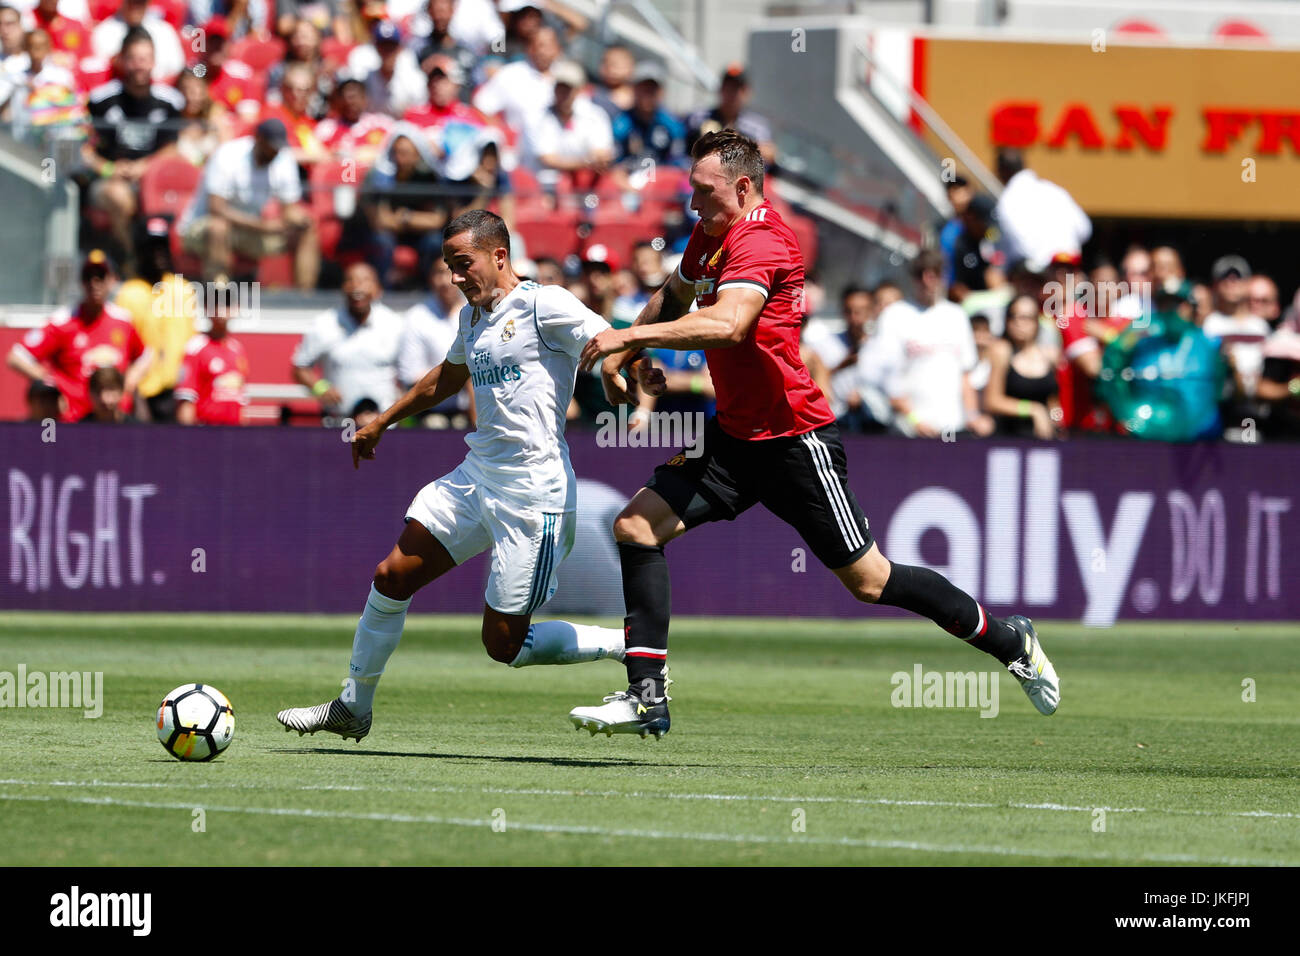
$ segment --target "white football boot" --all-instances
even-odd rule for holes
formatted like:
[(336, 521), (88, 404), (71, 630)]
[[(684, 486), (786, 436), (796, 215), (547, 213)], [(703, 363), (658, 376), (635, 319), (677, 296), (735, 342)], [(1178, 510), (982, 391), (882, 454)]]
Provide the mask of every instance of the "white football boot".
[(277, 714), (277, 719), (287, 731), (296, 730), (301, 735), (325, 731), (337, 734), (345, 739), (354, 738), (358, 742), (369, 733), (372, 720), (371, 711), (356, 717), (339, 698), (329, 702), (310, 707), (284, 709)]
[(1031, 620), (1021, 615), (1014, 615), (1007, 618), (1007, 622), (1021, 635), (1025, 651), (1024, 655), (1007, 665), (1007, 669), (1020, 683), (1025, 692), (1038, 711), (1044, 715), (1052, 715), (1057, 709), (1060, 699), (1060, 682), (1054, 667), (1042, 648)]
[(569, 716), (576, 730), (588, 729), (592, 736), (602, 730), (608, 737), (616, 733), (625, 734), (639, 734), (643, 739), (652, 734), (659, 740), (670, 730), (670, 719), (667, 704), (671, 698), (666, 696), (656, 703), (648, 703), (629, 691), (622, 691), (604, 697), (602, 705), (574, 708)]

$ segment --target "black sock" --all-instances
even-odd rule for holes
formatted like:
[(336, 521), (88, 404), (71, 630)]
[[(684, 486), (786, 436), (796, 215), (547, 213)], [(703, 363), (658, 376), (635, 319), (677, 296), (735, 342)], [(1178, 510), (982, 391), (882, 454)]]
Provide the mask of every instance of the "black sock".
[(988, 614), (977, 601), (936, 572), (927, 568), (891, 563), (891, 572), (878, 603), (899, 607), (929, 618), (945, 630), (1006, 664), (1023, 655), (1024, 651), (1020, 636), (1011, 625)]
[(632, 543), (618, 542), (626, 612), (625, 624), (626, 664), (630, 691), (645, 700), (654, 701), (663, 698), (671, 598), (670, 579), (663, 546), (649, 547)]

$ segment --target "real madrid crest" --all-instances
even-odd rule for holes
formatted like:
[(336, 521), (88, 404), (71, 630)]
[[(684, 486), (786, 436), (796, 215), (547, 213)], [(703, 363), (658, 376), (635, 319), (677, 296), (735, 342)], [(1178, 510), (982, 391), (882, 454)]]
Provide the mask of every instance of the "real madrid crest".
[(501, 341), (505, 342), (511, 340), (515, 333), (513, 318), (504, 325), (501, 335)]

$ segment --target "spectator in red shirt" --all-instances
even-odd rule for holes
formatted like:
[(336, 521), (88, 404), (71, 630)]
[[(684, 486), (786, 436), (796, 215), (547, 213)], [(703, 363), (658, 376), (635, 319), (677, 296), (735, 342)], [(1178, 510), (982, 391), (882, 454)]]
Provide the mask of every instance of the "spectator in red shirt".
[(336, 88), (334, 112), (318, 125), (317, 134), (325, 148), (341, 160), (351, 159), (366, 169), (372, 164), (394, 123), (393, 119), (384, 114), (370, 111), (364, 83), (360, 77), (347, 71), (340, 71)]
[(80, 21), (66, 17), (58, 12), (58, 0), (40, 0), (31, 12), (34, 26), (46, 30), (56, 51), (55, 62), (69, 70), (75, 71), (80, 60), (92, 54), (91, 34), (87, 26)]
[(188, 343), (176, 389), (178, 424), (240, 425), (242, 409), (247, 403), (245, 388), (249, 365), (245, 351), (241, 343), (227, 333), (233, 294), (222, 277), (212, 283), (208, 293), (207, 311), (211, 330), (197, 335)]
[(460, 93), (465, 77), (462, 68), (454, 59), (442, 56), (434, 56), (428, 62), (428, 103), (408, 109), (402, 119), (422, 128), (440, 129), (449, 122), (457, 121), (480, 127), (487, 125), (486, 119), (480, 112), (461, 100)]
[(283, 122), (288, 134), (288, 144), (300, 166), (308, 166), (328, 158), (329, 154), (317, 135), (318, 122), (311, 113), (310, 105), (316, 86), (311, 68), (306, 63), (294, 63), (285, 68), (277, 102), (263, 106), (258, 122), (274, 117)]
[(63, 420), (70, 423), (82, 420), (92, 409), (88, 380), (97, 368), (111, 366), (124, 373), (122, 408), (128, 412), (137, 385), (153, 360), (153, 350), (145, 347), (128, 313), (107, 301), (114, 273), (104, 252), (94, 249), (86, 258), (80, 271), (84, 299), (74, 311), (56, 314), (45, 328), (32, 330), (10, 350), (7, 360), (9, 366), (34, 381), (42, 381), (58, 387), (66, 402)]
[(214, 100), (237, 112), (245, 122), (255, 121), (261, 103), (265, 96), (265, 83), (248, 63), (229, 57), (230, 27), (225, 17), (218, 15), (208, 20), (202, 28), (205, 41), (200, 60), (207, 74), (210, 94)]

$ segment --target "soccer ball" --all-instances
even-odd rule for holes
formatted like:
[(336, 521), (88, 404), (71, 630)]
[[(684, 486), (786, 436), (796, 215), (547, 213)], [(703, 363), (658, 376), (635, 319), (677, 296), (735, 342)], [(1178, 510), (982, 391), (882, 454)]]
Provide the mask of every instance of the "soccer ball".
[(228, 747), (233, 737), (234, 723), (233, 710), (228, 699), (217, 689), (209, 685), (190, 683), (176, 688), (165, 696), (157, 712), (157, 734), (164, 748), (176, 758), (185, 761), (207, 761), (213, 759)]

